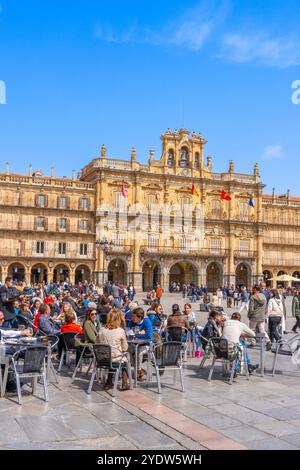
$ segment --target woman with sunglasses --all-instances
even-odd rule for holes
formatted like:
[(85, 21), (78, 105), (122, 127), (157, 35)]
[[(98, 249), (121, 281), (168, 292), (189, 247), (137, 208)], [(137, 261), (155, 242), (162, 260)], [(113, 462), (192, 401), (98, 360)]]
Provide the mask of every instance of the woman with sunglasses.
[(83, 325), (83, 329), (86, 337), (86, 341), (89, 343), (96, 343), (98, 333), (97, 329), (98, 325), (96, 320), (97, 316), (97, 310), (94, 308), (90, 308), (87, 312), (85, 321), (84, 321)]

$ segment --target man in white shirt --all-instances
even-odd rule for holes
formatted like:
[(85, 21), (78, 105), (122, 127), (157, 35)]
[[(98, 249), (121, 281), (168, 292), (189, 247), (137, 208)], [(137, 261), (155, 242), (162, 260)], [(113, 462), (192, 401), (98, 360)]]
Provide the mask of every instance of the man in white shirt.
[[(241, 322), (241, 316), (239, 312), (232, 313), (231, 319), (224, 322), (223, 330), (222, 334), (222, 338), (226, 339), (230, 343), (235, 345), (238, 344), (245, 348), (246, 348), (246, 344), (244, 340), (247, 337), (255, 337), (255, 334), (245, 323)], [(248, 366), (249, 373), (251, 373), (260, 366), (258, 365), (253, 365), (250, 363), (250, 359), (248, 355), (247, 348), (246, 350), (246, 358)]]
[(4, 314), (0, 309), (0, 337), (1, 339), (6, 338), (13, 338), (23, 336), (21, 335), (26, 335), (26, 336), (30, 334), (29, 330), (23, 329), (25, 330), (16, 330), (6, 329), (2, 329), (2, 326), (5, 320), (4, 315)]

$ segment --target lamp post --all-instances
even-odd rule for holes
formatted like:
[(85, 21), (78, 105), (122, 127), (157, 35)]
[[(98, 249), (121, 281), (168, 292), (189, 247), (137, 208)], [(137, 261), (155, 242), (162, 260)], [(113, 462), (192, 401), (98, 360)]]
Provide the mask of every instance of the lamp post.
[(104, 285), (104, 279), (105, 261), (105, 254), (109, 248), (110, 248), (115, 245), (114, 244), (111, 240), (109, 243), (106, 237), (107, 236), (103, 236), (102, 240), (97, 240), (95, 243), (96, 248), (98, 251), (100, 247), (101, 248), (103, 252), (103, 257), (102, 276), (102, 285)]

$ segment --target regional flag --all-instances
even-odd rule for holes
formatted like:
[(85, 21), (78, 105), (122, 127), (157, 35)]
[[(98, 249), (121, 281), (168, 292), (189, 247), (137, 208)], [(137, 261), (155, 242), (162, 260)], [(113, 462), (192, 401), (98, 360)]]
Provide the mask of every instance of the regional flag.
[(122, 182), (121, 195), (125, 198), (126, 198), (126, 194), (125, 185), (124, 181)]
[(195, 185), (193, 181), (192, 183), (191, 194), (194, 195), (199, 196), (199, 195), (195, 187)]
[(254, 197), (250, 196), (249, 201), (249, 206), (254, 207), (252, 208), (256, 207), (254, 205), (253, 198)]

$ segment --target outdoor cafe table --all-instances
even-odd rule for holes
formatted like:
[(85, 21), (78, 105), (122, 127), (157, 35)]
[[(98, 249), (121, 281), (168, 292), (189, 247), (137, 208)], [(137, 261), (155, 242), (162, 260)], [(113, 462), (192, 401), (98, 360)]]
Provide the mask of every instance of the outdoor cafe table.
[[(0, 375), (1, 373), (0, 382), (0, 398), (4, 397), (6, 389), (9, 369), (10, 363), (11, 365), (12, 356), (16, 351), (11, 352), (7, 352), (5, 348), (13, 348), (16, 350), (24, 348), (35, 345), (40, 345), (47, 346), (48, 350), (48, 355), (51, 354), (51, 344), (42, 342), (38, 337), (34, 338), (34, 341), (28, 341), (24, 338), (8, 338), (1, 342), (0, 365)], [(50, 359), (47, 362), (47, 381), (50, 375)], [(1, 367), (4, 365), (4, 368)]]
[(152, 340), (146, 339), (141, 339), (135, 338), (131, 339), (127, 338), (127, 340), (128, 344), (133, 346), (134, 347), (135, 355), (135, 387), (137, 387), (137, 381), (138, 361), (138, 348), (141, 346), (150, 346), (148, 353), (148, 361), (150, 360), (149, 353), (151, 348), (152, 342)]

